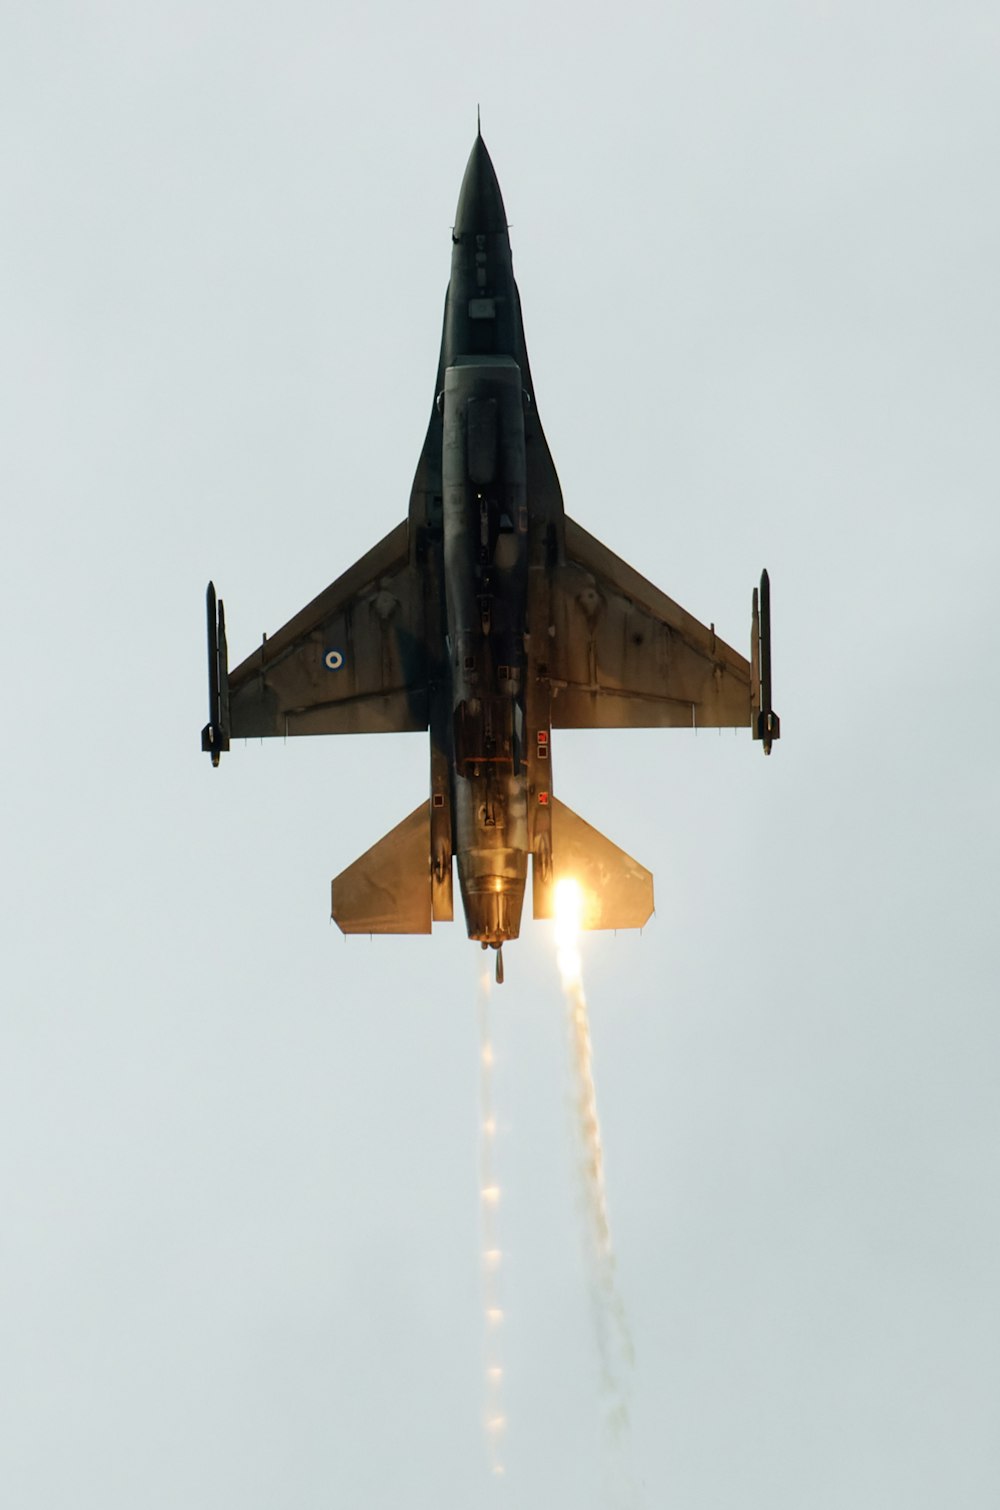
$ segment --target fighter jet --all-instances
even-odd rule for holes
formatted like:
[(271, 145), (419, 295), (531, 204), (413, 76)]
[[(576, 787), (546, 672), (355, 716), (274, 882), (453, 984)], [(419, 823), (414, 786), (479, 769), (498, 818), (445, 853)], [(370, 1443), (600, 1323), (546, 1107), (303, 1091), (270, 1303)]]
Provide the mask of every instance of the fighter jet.
[(653, 910), (652, 874), (555, 797), (551, 738), (555, 729), (749, 726), (768, 754), (781, 729), (771, 704), (769, 584), (766, 571), (753, 598), (749, 662), (565, 514), (560, 485), (539, 419), (501, 190), (482, 136), (477, 134), (463, 179), (451, 239), (451, 265), (434, 399), (406, 519), (229, 673), (223, 604), (208, 584), (209, 720), (201, 739), (215, 766), (235, 738), (428, 731), (430, 750), (429, 793), (409, 815), (332, 881), (332, 915), (345, 934), (429, 933), (434, 922), (452, 921), (454, 860), (469, 938), (497, 951), (497, 979), (502, 979), (502, 945), (519, 934), (530, 859), (534, 918), (550, 918), (559, 879), (574, 877), (583, 896), (581, 926), (602, 929), (641, 928)]

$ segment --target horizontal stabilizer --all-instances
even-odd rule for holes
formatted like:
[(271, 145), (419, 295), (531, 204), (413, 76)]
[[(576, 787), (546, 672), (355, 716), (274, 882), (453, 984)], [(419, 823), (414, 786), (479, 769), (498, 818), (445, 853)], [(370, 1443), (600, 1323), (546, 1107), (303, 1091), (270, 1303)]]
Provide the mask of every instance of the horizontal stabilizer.
[(430, 855), (430, 802), (425, 802), (335, 878), (332, 883), (332, 916), (344, 933), (393, 934), (430, 934), (432, 919), (432, 877)]
[(561, 880), (575, 880), (582, 891), (581, 925), (585, 930), (642, 928), (653, 912), (653, 877), (649, 871), (555, 797), (550, 800), (551, 816), (551, 865), (548, 879), (543, 879), (538, 854), (533, 857), (533, 915), (537, 920), (554, 916), (555, 888)]

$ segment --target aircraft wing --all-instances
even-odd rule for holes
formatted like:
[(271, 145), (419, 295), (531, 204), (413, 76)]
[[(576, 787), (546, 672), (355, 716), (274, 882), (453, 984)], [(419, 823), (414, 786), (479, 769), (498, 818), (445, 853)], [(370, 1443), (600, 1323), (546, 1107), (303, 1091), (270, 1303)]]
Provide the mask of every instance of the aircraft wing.
[[(408, 526), (404, 521), (225, 677), (224, 617), (220, 613), (222, 696), (220, 723), (225, 737), (417, 731), (428, 726), (428, 657), (423, 580), (410, 559)], [(211, 620), (210, 616), (210, 668), (212, 663)]]
[(551, 721), (554, 728), (749, 726), (753, 720), (751, 663), (572, 520), (565, 519), (565, 559), (556, 572), (550, 599), (551, 634), (546, 667), (552, 692)]

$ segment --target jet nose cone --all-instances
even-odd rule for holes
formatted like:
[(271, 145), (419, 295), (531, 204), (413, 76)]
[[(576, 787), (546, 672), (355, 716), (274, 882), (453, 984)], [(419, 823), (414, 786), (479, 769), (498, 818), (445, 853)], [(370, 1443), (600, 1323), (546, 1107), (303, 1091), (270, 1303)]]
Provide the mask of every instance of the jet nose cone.
[(456, 212), (455, 235), (505, 233), (507, 229), (506, 213), (493, 164), (480, 134), (473, 145), (464, 176)]

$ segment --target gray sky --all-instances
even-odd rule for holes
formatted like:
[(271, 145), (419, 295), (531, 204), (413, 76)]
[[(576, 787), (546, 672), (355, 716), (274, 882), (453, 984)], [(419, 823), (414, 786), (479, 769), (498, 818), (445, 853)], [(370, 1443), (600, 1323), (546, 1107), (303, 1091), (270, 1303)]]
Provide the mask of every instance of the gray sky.
[[(0, 461), (4, 517), (0, 610), (8, 648), (0, 939), (8, 984), (0, 1022), (0, 1496), (29, 1510), (176, 1510), (618, 1505), (711, 1510), (993, 1509), (1000, 1475), (998, 1132), (996, 662), (1000, 20), (995, 5), (723, 3), (613, 6), (131, 4), (8, 4), (0, 20)], [(457, 924), (428, 940), (344, 941), (327, 920), (329, 879), (413, 807), (427, 789), (426, 742), (415, 736), (238, 747), (215, 773), (197, 748), (205, 701), (203, 589), (211, 574), (225, 596), (235, 661), (402, 518), (431, 403), (453, 214), (478, 103), (506, 200), (538, 402), (570, 514), (745, 653), (751, 585), (763, 564), (772, 571), (781, 744), (766, 764), (747, 735), (557, 735), (554, 774), (562, 798), (655, 871), (658, 913), (643, 936), (591, 937), (583, 951), (619, 1286), (636, 1350), (625, 1462), (608, 1457), (575, 1180), (567, 1030), (549, 930), (527, 923), (494, 1009), (507, 1414), (506, 1479), (491, 1480), (481, 1439), (477, 955)]]

